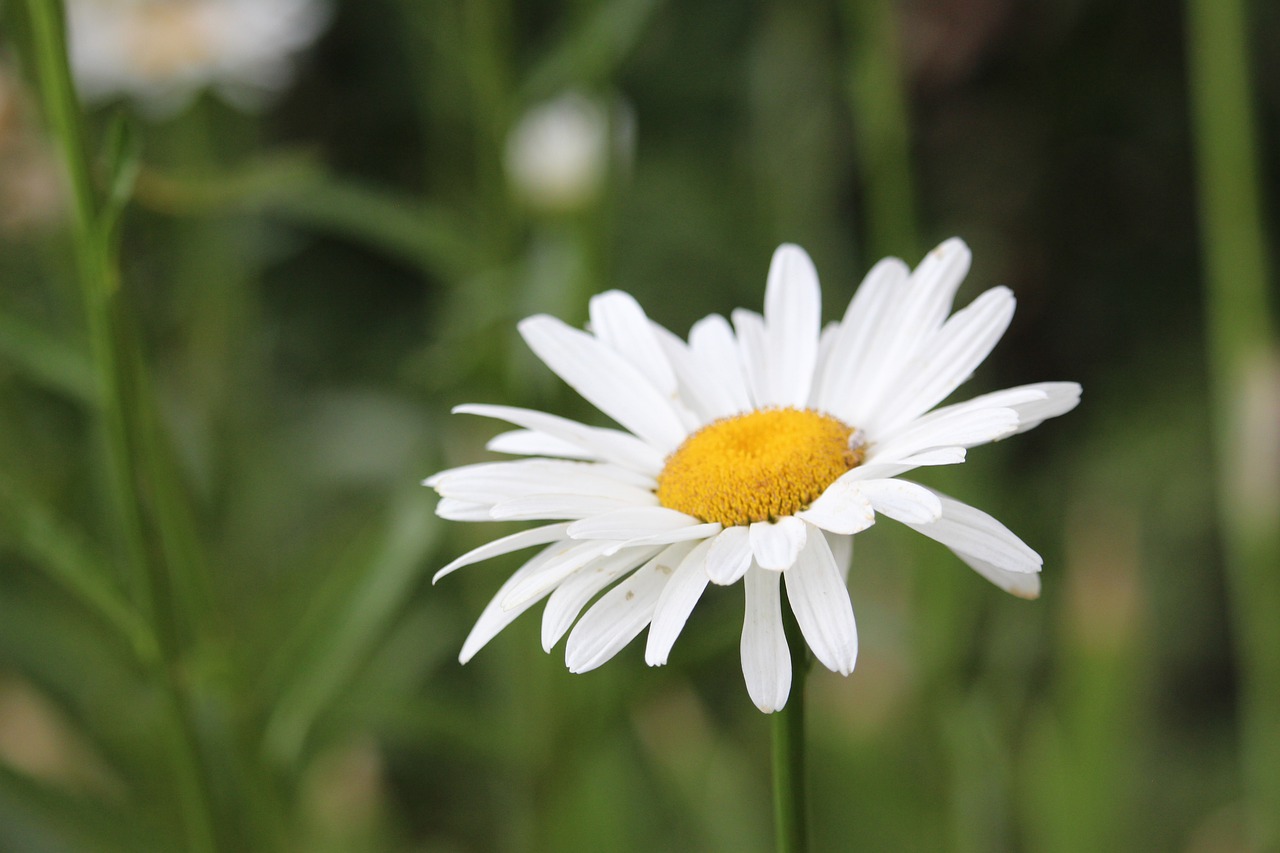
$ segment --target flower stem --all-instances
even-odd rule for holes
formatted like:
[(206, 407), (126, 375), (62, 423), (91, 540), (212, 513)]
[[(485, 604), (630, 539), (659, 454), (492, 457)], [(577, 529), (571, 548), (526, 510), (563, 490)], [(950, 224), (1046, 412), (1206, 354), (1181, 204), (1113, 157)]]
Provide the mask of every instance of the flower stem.
[(120, 530), (133, 573), (134, 592), (147, 619), (156, 651), (140, 661), (163, 694), (168, 724), (158, 733), (170, 755), (187, 850), (208, 853), (217, 849), (213, 800), (202, 760), (199, 735), (189, 690), (183, 685), (182, 657), (196, 614), (191, 594), (193, 538), (176, 499), (176, 474), (158, 437), (158, 417), (136, 340), (130, 333), (128, 312), (121, 305), (120, 282), (109, 216), (95, 187), (85, 129), (68, 62), (63, 8), (56, 0), (26, 0), (45, 115), (61, 151), (73, 207), (72, 234), (87, 329), (97, 375), (99, 408)]
[(804, 688), (809, 665), (806, 645), (790, 606), (784, 602), (783, 611), (784, 628), (792, 660), (793, 681), (787, 704), (772, 716), (772, 750), (776, 848), (779, 853), (804, 853), (808, 848), (805, 764)]
[(1260, 464), (1277, 445), (1276, 390), (1280, 366), (1268, 289), (1271, 274), (1264, 223), (1249, 65), (1247, 4), (1239, 0), (1187, 0), (1188, 67), (1197, 159), (1210, 375), (1216, 431), (1218, 512), (1241, 678), (1241, 757), (1252, 842), (1255, 849), (1276, 849), (1280, 842), (1280, 653), (1280, 622), (1274, 617), (1280, 597), (1280, 476), (1273, 465)]
[(849, 39), (847, 89), (857, 132), (853, 137), (855, 154), (866, 195), (866, 255), (874, 258), (889, 255), (915, 257), (919, 248), (913, 171), (910, 156), (910, 116), (900, 56), (900, 44), (894, 4), (880, 0), (846, 0), (841, 4)]

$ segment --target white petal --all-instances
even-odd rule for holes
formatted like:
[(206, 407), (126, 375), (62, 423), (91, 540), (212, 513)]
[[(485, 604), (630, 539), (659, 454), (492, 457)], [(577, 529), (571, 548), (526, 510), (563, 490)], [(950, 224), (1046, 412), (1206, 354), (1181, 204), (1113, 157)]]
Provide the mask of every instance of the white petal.
[[(921, 455), (920, 448), (940, 444), (955, 445), (945, 450), (951, 453), (1031, 429), (1047, 418), (1057, 416), (1073, 409), (1079, 401), (1080, 385), (1069, 382), (1040, 383), (1000, 390), (931, 411), (894, 431), (892, 436), (879, 442), (868, 456), (868, 462), (899, 460), (904, 463), (911, 462), (911, 467), (924, 464), (952, 464), (948, 462), (921, 461), (914, 458)], [(1009, 430), (1010, 412), (1015, 426)]]
[(1039, 572), (1008, 571), (990, 563), (959, 552), (954, 552), (964, 562), (984, 577), (1005, 591), (1024, 599), (1035, 599), (1040, 596), (1041, 584)]
[(869, 433), (875, 434), (888, 430), (919, 416), (947, 397), (966, 380), (1000, 340), (1012, 319), (1016, 301), (1008, 288), (996, 287), (982, 294), (974, 302), (951, 317), (937, 334), (931, 338), (918, 354), (918, 367), (905, 376), (902, 385), (884, 396), (873, 418), (862, 423)]
[[(873, 450), (873, 455), (880, 456), (887, 444), (911, 443), (919, 447), (949, 445), (972, 447), (1004, 436), (991, 437), (992, 430), (981, 429), (981, 412), (996, 412), (998, 418), (1008, 418), (1001, 410), (1012, 410), (1017, 426), (1014, 431), (1021, 431), (1024, 410), (1028, 407), (1039, 407), (1048, 397), (1045, 388), (1028, 385), (985, 394), (975, 398), (936, 409), (913, 420), (895, 430), (888, 436), (881, 436), (880, 447)], [(962, 427), (973, 434), (965, 434)], [(886, 454), (887, 459), (894, 454)]]
[(496, 504), (505, 500), (535, 494), (556, 494), (600, 497), (644, 503), (656, 484), (652, 479), (613, 465), (556, 459), (530, 459), (516, 461), (483, 463), (450, 470), (432, 479), (434, 487), (441, 496), (472, 502)]
[(594, 669), (612, 657), (642, 631), (649, 624), (662, 591), (683, 558), (694, 547), (688, 542), (670, 546), (608, 592), (585, 613), (570, 633), (566, 647), (566, 663), (571, 672), (580, 673)]
[(676, 380), (664, 352), (654, 335), (648, 319), (640, 305), (629, 294), (616, 290), (597, 295), (590, 300), (589, 311), (591, 330), (597, 338), (613, 347), (648, 378), (654, 388), (670, 398), (676, 394)]
[(988, 393), (963, 401), (938, 408), (911, 421), (903, 430), (913, 430), (922, 425), (926, 425), (977, 410), (1012, 409), (1019, 414), (1024, 407), (1041, 403), (1046, 399), (1047, 393), (1044, 389), (1035, 385), (1026, 385)]
[(752, 523), (749, 528), (749, 542), (755, 559), (761, 568), (779, 571), (790, 568), (806, 541), (807, 526), (800, 519), (793, 517), (784, 517), (775, 522), (760, 522)]
[(554, 544), (529, 560), (504, 583), (488, 604), (465, 640), (459, 655), (460, 662), (465, 664), (490, 640), (523, 612), (537, 602), (537, 598), (530, 600), (517, 608), (503, 608), (502, 602), (512, 590), (539, 572), (547, 561), (560, 552)]
[(853, 558), (854, 540), (853, 536), (835, 534), (828, 532), (824, 532), (835, 563), (840, 572), (842, 581), (847, 583), (848, 576)]
[(766, 368), (768, 380), (768, 397), (760, 403), (801, 408), (807, 404), (816, 365), (821, 319), (821, 298), (817, 273), (809, 256), (798, 246), (784, 244), (774, 252), (768, 276), (765, 296)]
[(741, 410), (728, 390), (721, 383), (716, 372), (692, 351), (691, 347), (677, 336), (656, 324), (652, 324), (653, 331), (664, 351), (675, 374), (679, 388), (679, 400), (696, 415), (697, 426), (731, 415)]
[(840, 324), (836, 322), (828, 322), (823, 328), (819, 338), (817, 359), (810, 390), (810, 397), (806, 406), (826, 411), (817, 401), (817, 398), (823, 385), (825, 373), (830, 363), (830, 358), (840, 331)]
[(670, 404), (669, 397), (660, 391), (631, 363), (610, 347), (588, 334), (573, 328), (550, 316), (539, 315), (520, 321), (519, 330), (534, 353), (583, 397), (631, 432), (647, 441), (665, 454), (675, 449), (685, 437), (686, 431), (679, 417)]
[(546, 482), (554, 483), (566, 475), (574, 477), (589, 477), (612, 483), (623, 484), (652, 490), (656, 483), (655, 476), (607, 463), (586, 463), (574, 460), (540, 459), (525, 459), (475, 463), (444, 470), (429, 477), (424, 484), (437, 489), (446, 484), (456, 484), (467, 480), (502, 479), (521, 478), (521, 484), (537, 485)]
[(712, 377), (715, 383), (729, 399), (726, 415), (752, 409), (750, 393), (743, 367), (738, 344), (728, 322), (720, 315), (711, 315), (694, 324), (690, 332), (689, 345), (694, 357)]
[(855, 397), (860, 385), (864, 384), (869, 366), (868, 348), (872, 342), (895, 292), (905, 286), (909, 276), (909, 269), (900, 259), (888, 258), (876, 264), (863, 280), (848, 307), (835, 335), (819, 387), (814, 398), (816, 407), (844, 418), (846, 405)]
[(901, 461), (885, 463), (865, 463), (854, 468), (842, 475), (837, 481), (850, 483), (895, 477), (908, 467)]
[(875, 444), (865, 461), (878, 463), (897, 461), (938, 448), (965, 448), (987, 443), (1012, 434), (1018, 429), (1019, 415), (1013, 408), (992, 408), (965, 406), (938, 410), (915, 420), (896, 431), (891, 438)]
[(939, 497), (929, 489), (911, 482), (897, 479), (879, 479), (860, 481), (858, 487), (877, 512), (904, 523), (915, 525), (926, 525), (939, 519), (942, 514), (942, 505)]
[(917, 467), (950, 465), (964, 463), (967, 453), (965, 447), (939, 447), (905, 457), (899, 461), (903, 467), (896, 474)]
[(449, 498), (442, 498), (437, 504), (435, 512), (439, 517), (447, 520), (472, 522), (479, 521), (495, 521), (490, 514), (491, 508), (489, 504), (457, 500)]
[(945, 545), (960, 555), (985, 562), (1004, 571), (1031, 573), (1039, 571), (1043, 561), (1039, 555), (993, 517), (971, 506), (944, 496), (939, 496), (943, 517), (929, 524), (909, 524), (913, 529)]
[(660, 594), (655, 607), (649, 631), (645, 655), (646, 663), (653, 666), (666, 664), (671, 649), (694, 607), (704, 591), (708, 582), (705, 561), (713, 540), (707, 540), (699, 543), (679, 564)]
[(597, 539), (626, 540), (655, 533), (696, 526), (702, 523), (696, 518), (675, 510), (660, 506), (630, 508), (608, 512), (577, 521), (569, 526), (569, 537), (576, 539)]
[(641, 501), (586, 495), (533, 494), (504, 501), (493, 506), (489, 511), (490, 520), (557, 520), (586, 518), (602, 513), (638, 506), (654, 505), (658, 501), (655, 495)]
[[(1079, 403), (1082, 387), (1076, 382), (1043, 382), (1022, 387), (1026, 389), (1042, 391), (1045, 395), (1043, 399), (1029, 401), (1021, 405), (1014, 406), (1020, 416), (1019, 433), (1029, 430), (1047, 419), (1061, 415), (1074, 409)], [(1023, 389), (1008, 389), (1014, 391)]]
[(509, 589), (499, 603), (503, 609), (524, 609), (529, 602), (539, 600), (574, 572), (601, 556), (607, 544), (595, 541), (580, 543), (568, 541), (551, 546), (552, 553), (542, 564), (540, 569)]
[(900, 397), (904, 381), (909, 381), (916, 368), (919, 352), (938, 332), (950, 308), (955, 293), (968, 269), (971, 255), (962, 241), (951, 239), (931, 251), (912, 274), (906, 286), (895, 288), (892, 298), (868, 343), (864, 365), (844, 407), (843, 419), (876, 434), (887, 401)]
[(486, 449), (496, 452), (514, 455), (531, 456), (545, 456), (590, 461), (599, 457), (571, 442), (539, 432), (531, 430), (514, 430), (499, 434), (486, 443)]
[(756, 706), (765, 713), (772, 713), (784, 707), (790, 691), (792, 674), (791, 659), (782, 623), (779, 589), (780, 573), (753, 568), (743, 577), (746, 603), (741, 645), (741, 655), (744, 677), (749, 694)]
[(864, 496), (858, 486), (858, 479), (845, 474), (827, 487), (823, 494), (806, 509), (795, 514), (798, 518), (832, 533), (851, 535), (869, 527), (875, 522), (874, 508), (868, 498)]
[(721, 585), (729, 585), (740, 579), (751, 565), (752, 551), (749, 540), (748, 528), (740, 526), (727, 527), (712, 540), (706, 559), (706, 569), (709, 581)]
[(920, 292), (921, 307), (917, 313), (922, 327), (934, 332), (942, 325), (950, 311), (955, 294), (970, 269), (972, 253), (962, 239), (952, 237), (946, 240), (927, 254), (912, 274), (912, 287)]
[(537, 545), (547, 544), (565, 538), (568, 523), (560, 523), (525, 530), (497, 539), (476, 548), (455, 559), (438, 571), (432, 578), (433, 584), (457, 569), (494, 557)]
[(853, 611), (848, 591), (825, 538), (815, 530), (807, 539), (806, 544), (794, 566), (784, 574), (788, 599), (807, 643), (817, 659), (830, 670), (846, 675), (852, 672), (856, 659), (858, 644)]
[(769, 376), (767, 361), (767, 337), (763, 317), (757, 313), (744, 309), (735, 309), (731, 315), (737, 339), (740, 359), (754, 409), (766, 405), (770, 397)]
[(575, 444), (594, 457), (633, 469), (655, 474), (663, 468), (664, 454), (632, 435), (617, 430), (588, 426), (568, 419), (542, 412), (514, 407), (482, 404), (467, 404), (454, 407), (454, 413), (463, 413), (498, 419)]
[(605, 553), (612, 554), (622, 549), (643, 546), (705, 540), (714, 537), (722, 530), (722, 526), (717, 522), (699, 524), (635, 537), (624, 541), (612, 543)]
[(652, 550), (636, 549), (612, 557), (600, 559), (571, 575), (552, 592), (543, 613), (542, 630), (542, 646), (548, 653), (570, 627), (582, 609), (596, 594), (623, 574), (632, 570), (655, 555)]

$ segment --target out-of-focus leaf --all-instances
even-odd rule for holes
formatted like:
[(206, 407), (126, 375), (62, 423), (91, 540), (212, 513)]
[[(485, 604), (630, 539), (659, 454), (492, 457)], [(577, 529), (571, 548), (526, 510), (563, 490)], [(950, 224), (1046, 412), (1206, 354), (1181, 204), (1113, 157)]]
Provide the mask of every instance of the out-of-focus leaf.
[(385, 527), (370, 550), (351, 565), (352, 571), (338, 573), (335, 585), (317, 600), (317, 605), (299, 627), (300, 636), (284, 645), (284, 654), (270, 669), (281, 686), (263, 737), (266, 754), (283, 766), (293, 762), (301, 751), (314, 722), (340, 694), (384, 633), (425, 570), (425, 558), (435, 542), (439, 526), (429, 509), (429, 498), (415, 492), (403, 497), (392, 506)]
[(103, 154), (103, 165), (105, 172), (107, 194), (101, 220), (105, 235), (109, 241), (118, 224), (121, 215), (132, 197), (141, 162), (140, 158), (141, 148), (139, 137), (130, 121), (123, 113), (117, 113), (109, 128)]
[(43, 784), (0, 762), (0, 849), (37, 853), (74, 850), (127, 853), (152, 848), (157, 839), (143, 833), (143, 827), (135, 820), (123, 820), (118, 812), (103, 802), (84, 796), (77, 796)]
[(608, 80), (638, 42), (650, 20), (661, 4), (661, 0), (615, 0), (590, 7), (593, 11), (574, 28), (532, 69), (523, 83), (522, 90), (529, 102), (544, 99), (565, 88)]
[(44, 386), (84, 403), (96, 403), (98, 394), (93, 367), (88, 356), (54, 336), (9, 314), (0, 313), (0, 357), (12, 364), (30, 379)]
[(417, 743), (448, 743), (454, 751), (482, 760), (500, 763), (520, 753), (519, 733), (503, 725), (503, 710), (490, 705), (477, 705), (421, 693), (422, 674), (435, 671), (441, 666), (456, 666), (457, 640), (471, 614), (450, 613), (447, 603), (416, 604), (394, 628), (334, 708), (334, 728), (348, 721), (368, 726), (390, 740)]
[(364, 242), (410, 262), (434, 274), (451, 276), (480, 264), (480, 252), (463, 233), (465, 226), (452, 214), (440, 208), (398, 197), (354, 183), (325, 180), (266, 201), (263, 205), (266, 212)]
[(384, 191), (331, 177), (309, 157), (295, 154), (262, 159), (242, 171), (213, 178), (183, 177), (147, 170), (138, 175), (136, 196), (140, 203), (172, 213), (188, 215), (229, 210), (257, 212), (345, 237), (383, 251), (435, 275), (453, 277), (482, 265), (482, 253), (467, 232), (467, 226), (455, 215), (439, 207)]
[(153, 660), (157, 652), (154, 639), (134, 608), (128, 603), (108, 577), (106, 560), (95, 553), (79, 534), (9, 479), (0, 474), (0, 529), (8, 532), (16, 549), (117, 634), (140, 661)]

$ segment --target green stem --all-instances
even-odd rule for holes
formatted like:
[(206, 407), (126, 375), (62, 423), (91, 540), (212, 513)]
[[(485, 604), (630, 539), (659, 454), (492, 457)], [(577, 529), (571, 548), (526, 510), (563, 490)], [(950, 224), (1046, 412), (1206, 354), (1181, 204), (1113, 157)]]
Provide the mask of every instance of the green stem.
[[(87, 149), (77, 102), (66, 61), (63, 23), (57, 3), (52, 0), (27, 0), (45, 109), (51, 129), (60, 144), (73, 204), (74, 249), (104, 424), (113, 484), (122, 518), (120, 527), (134, 567), (141, 567), (148, 562), (145, 526), (135, 500), (131, 500), (131, 459), (137, 455), (127, 423), (128, 413), (121, 399), (123, 394), (118, 353), (114, 343), (111, 301), (117, 282), (99, 221), (99, 210), (88, 164)], [(142, 571), (132, 578), (153, 620), (155, 595), (150, 572)]]
[(779, 853), (804, 853), (808, 848), (807, 798), (805, 764), (805, 684), (809, 663), (806, 644), (789, 605), (784, 602), (783, 609), (784, 628), (792, 661), (793, 682), (787, 704), (772, 716), (772, 750), (776, 848)]
[(502, 165), (506, 133), (511, 118), (512, 88), (507, 60), (512, 54), (509, 29), (510, 13), (504, 0), (466, 0), (462, 6), (462, 36), (467, 46), (465, 54), (466, 69), (474, 104), (477, 162), (477, 192), (481, 200), (483, 214), (493, 220), (486, 223), (491, 233), (492, 245), (499, 257), (508, 257), (515, 240), (513, 216)]
[(848, 89), (855, 126), (854, 147), (866, 193), (867, 252), (870, 257), (893, 255), (913, 259), (918, 255), (920, 241), (916, 227), (915, 192), (910, 156), (910, 126), (899, 52), (899, 42), (893, 4), (884, 0), (848, 0), (842, 5), (850, 39)]
[(1255, 122), (1248, 68), (1248, 30), (1244, 0), (1187, 0), (1189, 72), (1197, 158), (1207, 319), (1207, 339), (1216, 434), (1218, 511), (1241, 677), (1241, 756), (1253, 848), (1271, 850), (1280, 844), (1280, 620), (1275, 619), (1280, 597), (1280, 472), (1258, 462), (1278, 440), (1276, 423), (1267, 413), (1280, 370), (1268, 294), (1269, 267), (1258, 177)]
[[(158, 427), (138, 347), (128, 332), (119, 297), (119, 277), (110, 233), (94, 186), (83, 121), (69, 70), (62, 5), (54, 0), (27, 0), (42, 98), (51, 130), (58, 141), (69, 180), (73, 212), (73, 238), (86, 322), (97, 375), (100, 410), (120, 527), (137, 591), (160, 653), (148, 670), (153, 679), (165, 691), (171, 726), (159, 735), (168, 739), (188, 850), (206, 853), (216, 850), (212, 797), (203, 768), (191, 702), (180, 673), (185, 623), (175, 613), (171, 578), (164, 558), (171, 555), (175, 531), (164, 529), (163, 521), (173, 516), (171, 484), (174, 472), (162, 464), (165, 457), (155, 438)], [(158, 518), (149, 517), (148, 510), (160, 513)]]

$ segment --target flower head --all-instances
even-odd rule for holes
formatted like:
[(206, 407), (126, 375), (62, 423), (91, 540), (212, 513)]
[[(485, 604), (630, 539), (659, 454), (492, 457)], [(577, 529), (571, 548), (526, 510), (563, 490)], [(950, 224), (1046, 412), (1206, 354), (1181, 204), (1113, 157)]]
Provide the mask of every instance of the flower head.
[(67, 8), (71, 59), (80, 92), (91, 101), (122, 95), (135, 99), (147, 111), (158, 116), (177, 112), (203, 88), (214, 88), (227, 100), (242, 108), (253, 108), (285, 88), (292, 76), (292, 57), (319, 36), (331, 13), (326, 0), (70, 0)]
[(581, 210), (595, 201), (604, 189), (611, 170), (624, 169), (629, 161), (633, 130), (630, 112), (622, 101), (611, 102), (576, 92), (568, 92), (533, 107), (522, 116), (512, 129), (506, 144), (504, 165), (513, 189), (531, 208), (544, 213), (563, 213)]
[(494, 438), (491, 450), (533, 458), (466, 466), (442, 472), (425, 481), (441, 495), (437, 514), (455, 520), (535, 520), (551, 522), (492, 541), (450, 562), (435, 577), (500, 554), (542, 546), (499, 590), (467, 638), (460, 657), (464, 663), (517, 616), (545, 598), (542, 638), (548, 652), (567, 631), (566, 663), (576, 673), (601, 665), (648, 627), (646, 662), (662, 665), (707, 584), (743, 584), (746, 605), (740, 653), (748, 691), (759, 709), (770, 713), (786, 705), (792, 668), (781, 616), (781, 584), (809, 649), (825, 667), (846, 675), (854, 669), (858, 638), (846, 582), (852, 537), (886, 515), (945, 545), (987, 579), (1017, 596), (1037, 597), (1041, 558), (999, 522), (981, 511), (900, 477), (915, 468), (964, 462), (967, 449), (1026, 430), (1077, 405), (1081, 387), (1069, 381), (1022, 386), (939, 407), (990, 353), (1011, 321), (1015, 300), (1007, 288), (993, 288), (953, 315), (952, 300), (970, 265), (965, 243), (953, 238), (932, 251), (913, 272), (899, 259), (884, 259), (869, 272), (840, 321), (821, 328), (818, 276), (804, 250), (787, 244), (776, 251), (768, 274), (763, 315), (742, 309), (696, 322), (686, 342), (649, 320), (632, 297), (614, 290), (591, 299), (589, 331), (578, 331), (547, 315), (524, 319), (519, 330), (536, 355), (623, 430), (589, 426), (545, 413), (495, 405), (464, 405), (454, 411), (500, 419), (520, 428)]

